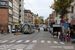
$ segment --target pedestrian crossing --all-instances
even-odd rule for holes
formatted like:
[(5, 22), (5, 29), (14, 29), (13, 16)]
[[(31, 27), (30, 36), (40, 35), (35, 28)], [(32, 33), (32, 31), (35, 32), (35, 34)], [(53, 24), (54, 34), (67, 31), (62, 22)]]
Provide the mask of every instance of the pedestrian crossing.
[(36, 42), (45, 43), (49, 43), (60, 44), (66, 44), (64, 42), (58, 41), (60, 42), (56, 41), (44, 40), (36, 41), (38, 40), (1, 40), (0, 43), (38, 43)]

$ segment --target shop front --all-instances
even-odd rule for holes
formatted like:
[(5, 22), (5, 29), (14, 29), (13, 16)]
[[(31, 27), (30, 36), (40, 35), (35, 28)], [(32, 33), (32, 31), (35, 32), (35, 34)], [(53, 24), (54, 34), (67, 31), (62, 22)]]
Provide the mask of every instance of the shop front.
[(70, 25), (71, 23), (70, 31), (71, 29), (71, 34), (72, 38), (75, 38), (75, 18), (72, 19)]

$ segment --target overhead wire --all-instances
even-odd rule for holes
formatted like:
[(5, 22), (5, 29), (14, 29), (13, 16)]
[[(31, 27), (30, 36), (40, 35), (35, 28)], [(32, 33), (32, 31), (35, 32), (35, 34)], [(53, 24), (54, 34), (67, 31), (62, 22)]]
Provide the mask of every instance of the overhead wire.
[(27, 1), (28, 3), (34, 12), (38, 12), (36, 11), (34, 11), (33, 7), (31, 5), (28, 0)]

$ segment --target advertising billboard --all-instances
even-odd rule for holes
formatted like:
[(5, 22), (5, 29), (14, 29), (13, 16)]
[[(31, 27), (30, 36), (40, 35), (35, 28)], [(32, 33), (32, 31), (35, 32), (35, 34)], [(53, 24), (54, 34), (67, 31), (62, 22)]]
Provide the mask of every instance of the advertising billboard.
[(0, 1), (0, 8), (8, 8), (8, 2), (6, 1)]

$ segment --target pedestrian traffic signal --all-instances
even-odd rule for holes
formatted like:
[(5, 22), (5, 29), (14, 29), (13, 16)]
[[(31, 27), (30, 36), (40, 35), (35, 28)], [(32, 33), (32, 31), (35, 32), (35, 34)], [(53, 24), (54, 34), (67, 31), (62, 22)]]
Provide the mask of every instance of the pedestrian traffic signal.
[(18, 29), (16, 29), (16, 32), (18, 32)]

